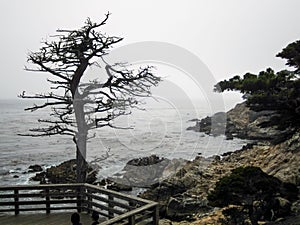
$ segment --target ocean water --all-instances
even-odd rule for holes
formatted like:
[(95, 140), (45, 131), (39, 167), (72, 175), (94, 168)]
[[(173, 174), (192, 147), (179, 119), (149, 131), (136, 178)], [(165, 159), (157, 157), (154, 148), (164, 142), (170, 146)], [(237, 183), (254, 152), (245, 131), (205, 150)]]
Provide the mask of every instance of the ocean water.
[[(195, 122), (189, 121), (195, 118), (202, 118), (212, 113), (202, 109), (150, 107), (143, 111), (135, 111), (130, 115), (119, 119), (115, 121), (116, 125), (125, 126), (129, 126), (133, 129), (122, 129), (102, 128), (92, 131), (94, 138), (89, 140), (87, 152), (87, 161), (92, 162), (100, 168), (99, 173), (99, 178), (110, 176), (121, 171), (124, 166), (130, 159), (140, 157), (148, 156), (154, 154), (170, 159), (175, 158), (182, 158), (191, 160), (201, 153), (205, 157), (239, 149), (247, 142), (239, 139), (226, 140), (224, 136), (216, 137), (205, 135), (201, 133), (186, 130), (186, 128), (195, 124)], [(30, 165), (37, 164), (41, 165), (45, 168), (55, 165), (70, 159), (75, 158), (75, 147), (70, 136), (34, 137), (26, 137), (18, 135), (28, 133), (29, 128), (35, 128), (39, 126), (38, 119), (49, 117), (49, 110), (43, 110), (32, 112), (24, 111), (24, 108), (32, 105), (32, 101), (18, 100), (0, 100), (0, 185), (4, 185), (25, 184), (30, 183), (29, 178), (34, 175), (26, 173)]]

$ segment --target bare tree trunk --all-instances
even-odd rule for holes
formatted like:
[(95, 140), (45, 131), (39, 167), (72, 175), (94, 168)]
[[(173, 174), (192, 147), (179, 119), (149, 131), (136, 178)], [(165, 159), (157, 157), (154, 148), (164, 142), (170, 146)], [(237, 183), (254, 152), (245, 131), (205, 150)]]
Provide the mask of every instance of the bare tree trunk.
[[(80, 148), (76, 143), (76, 182), (79, 183), (84, 183), (86, 182), (87, 170), (87, 166), (86, 155), (83, 153), (82, 146)], [(84, 140), (80, 140), (77, 142), (84, 142)], [(85, 150), (86, 152), (86, 149)]]
[(75, 115), (77, 123), (78, 132), (75, 138), (76, 142), (76, 165), (77, 163), (76, 169), (77, 179), (77, 183), (86, 183), (87, 169), (86, 153), (87, 147), (87, 136), (88, 132), (87, 125), (85, 119), (84, 109), (84, 105), (83, 101), (79, 98), (75, 98), (74, 101), (74, 107)]

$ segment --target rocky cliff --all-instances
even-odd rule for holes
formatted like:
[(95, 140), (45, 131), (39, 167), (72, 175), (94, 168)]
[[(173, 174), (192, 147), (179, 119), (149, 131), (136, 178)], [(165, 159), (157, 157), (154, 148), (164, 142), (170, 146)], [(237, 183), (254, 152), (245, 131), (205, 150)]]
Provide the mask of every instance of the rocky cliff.
[[(292, 129), (284, 130), (280, 130), (272, 121), (277, 115), (272, 111), (267, 111), (255, 112), (251, 110), (243, 103), (236, 106), (236, 107), (225, 114), (221, 113), (215, 114), (214, 117), (208, 117), (197, 122), (197, 125), (191, 129), (213, 135), (222, 134), (222, 125), (224, 128), (224, 114), (226, 117), (226, 127), (225, 134), (230, 138), (237, 137), (257, 140), (253, 144), (249, 144), (239, 151), (228, 153), (221, 156), (216, 156), (209, 158), (198, 157), (191, 162), (189, 162), (174, 175), (156, 185), (141, 195), (142, 197), (159, 202), (161, 215), (166, 219), (161, 220), (161, 224), (258, 224), (251, 222), (250, 218), (241, 213), (245, 209), (244, 205), (229, 206), (221, 208), (213, 208), (208, 200), (208, 194), (213, 192), (217, 184), (220, 179), (230, 175), (234, 169), (241, 167), (258, 167), (268, 176), (273, 177), (281, 182), (283, 186), (289, 187), (291, 185), (298, 188), (292, 188), (285, 192), (286, 195), (275, 195), (267, 202), (259, 196), (260, 190), (255, 196), (256, 200), (246, 214), (255, 208), (260, 214), (259, 207), (268, 205), (270, 200), (275, 203), (267, 210), (274, 214), (267, 219), (262, 216), (258, 219), (260, 224), (300, 224), (300, 202), (297, 197), (300, 184), (300, 132)], [(247, 200), (248, 196), (240, 196)], [(254, 183), (259, 181), (252, 178)], [(294, 196), (292, 199), (287, 196)], [(246, 189), (250, 187), (243, 187)]]

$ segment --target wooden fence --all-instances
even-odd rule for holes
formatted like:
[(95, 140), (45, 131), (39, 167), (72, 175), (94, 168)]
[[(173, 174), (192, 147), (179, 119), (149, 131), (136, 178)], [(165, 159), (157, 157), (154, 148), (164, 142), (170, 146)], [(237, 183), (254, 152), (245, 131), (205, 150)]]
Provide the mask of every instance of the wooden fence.
[(159, 219), (158, 204), (154, 202), (146, 200), (136, 197), (127, 195), (88, 184), (58, 184), (54, 185), (42, 185), (10, 186), (0, 187), (0, 212), (8, 212), (13, 213), (16, 215), (23, 211), (36, 211), (36, 213), (50, 213), (53, 211), (61, 211), (76, 210), (79, 212), (86, 211), (90, 213), (94, 211), (109, 219), (99, 224), (105, 225), (116, 224), (127, 224), (131, 225), (138, 224), (152, 224), (157, 225)]

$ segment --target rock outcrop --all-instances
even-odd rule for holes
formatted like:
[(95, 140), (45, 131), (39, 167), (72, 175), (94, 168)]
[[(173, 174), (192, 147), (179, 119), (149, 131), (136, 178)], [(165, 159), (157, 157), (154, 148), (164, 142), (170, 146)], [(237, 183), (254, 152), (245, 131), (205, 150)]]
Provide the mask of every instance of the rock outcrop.
[[(207, 203), (207, 196), (215, 187), (217, 181), (221, 178), (230, 174), (232, 170), (241, 166), (253, 166), (261, 168), (264, 172), (279, 179), (283, 182), (288, 182), (300, 187), (300, 172), (299, 168), (300, 162), (300, 149), (298, 139), (299, 133), (295, 133), (291, 138), (286, 141), (272, 146), (269, 142), (262, 142), (250, 145), (238, 151), (225, 154), (220, 157), (216, 156), (208, 159), (202, 157), (198, 157), (191, 162), (189, 162), (174, 175), (154, 186), (139, 196), (156, 201), (160, 202), (160, 206), (161, 215), (174, 220), (174, 219), (193, 218), (199, 221), (207, 219), (208, 216), (202, 217), (206, 213), (213, 216), (212, 209)], [(192, 210), (189, 213), (186, 209), (184, 214), (180, 213), (183, 211), (180, 205), (173, 204), (176, 202), (185, 202), (181, 199), (186, 199), (194, 204), (193, 207), (197, 208), (196, 212)], [(300, 213), (299, 204), (295, 198), (295, 202), (291, 202), (291, 209), (295, 214)], [(194, 224), (205, 224), (200, 222)], [(178, 224), (184, 224), (183, 222)]]
[[(217, 113), (211, 117), (207, 117), (201, 120), (195, 120), (196, 126), (188, 128), (199, 132), (203, 132), (209, 135), (226, 135), (228, 139), (239, 138), (257, 140), (247, 145), (240, 150), (226, 153), (221, 156), (217, 156), (207, 159), (199, 157), (188, 163), (177, 173), (139, 196), (160, 202), (161, 215), (165, 217), (160, 224), (250, 224), (300, 224), (300, 202), (299, 198), (300, 178), (300, 131), (293, 128), (286, 128), (279, 130), (283, 127), (276, 124), (279, 115), (274, 111), (264, 111), (256, 112), (249, 109), (245, 103), (241, 103), (227, 113), (221, 112)], [(218, 182), (223, 178), (230, 175), (231, 171), (240, 167), (254, 167), (261, 171), (262, 178), (267, 178), (275, 182), (271, 187), (266, 186), (265, 193), (269, 198), (268, 190), (276, 190), (267, 201), (260, 192), (254, 194), (256, 200), (252, 202), (252, 209), (245, 207), (245, 203), (249, 200), (248, 194), (241, 194), (238, 199), (246, 201), (221, 208), (213, 208), (208, 198), (208, 194), (214, 191)], [(252, 184), (252, 188), (256, 188), (255, 179), (260, 184), (262, 180), (254, 176), (244, 188), (251, 188), (246, 186)], [(252, 214), (251, 210), (257, 212)], [(267, 209), (264, 213), (262, 209)], [(256, 220), (262, 220), (257, 223)], [(267, 214), (259, 216), (267, 212)]]
[(195, 211), (193, 210), (184, 210), (179, 204), (175, 204), (180, 202), (184, 204), (184, 200), (188, 200), (188, 202), (192, 203), (193, 207), (198, 211), (202, 209), (201, 211), (206, 211), (208, 207), (206, 199), (202, 196), (191, 192), (197, 185), (202, 184), (202, 185), (207, 184), (206, 180), (206, 176), (202, 174), (213, 159), (208, 159), (198, 156), (193, 162), (189, 162), (174, 175), (167, 179), (154, 186), (149, 190), (140, 195), (141, 197), (149, 199), (156, 201), (160, 203), (160, 211), (161, 215), (175, 219), (179, 219), (191, 217)]
[[(227, 207), (230, 205), (236, 205), (236, 207), (226, 210), (226, 216), (230, 221), (234, 221), (239, 224), (248, 219), (254, 224), (261, 220), (274, 221), (277, 219), (289, 216), (291, 213), (291, 202), (297, 200), (298, 196), (298, 190), (295, 184), (282, 182), (278, 179), (263, 172), (260, 168), (251, 166), (239, 167), (231, 171), (230, 175), (221, 178), (216, 184), (216, 186), (213, 191), (209, 193), (208, 198), (210, 205), (218, 207)], [(237, 222), (237, 217), (240, 217), (239, 222)]]
[(37, 164), (33, 165), (30, 165), (28, 168), (28, 173), (34, 173), (43, 171), (43, 170), (42, 166), (41, 166)]
[(257, 112), (249, 109), (246, 105), (246, 103), (241, 103), (236, 105), (236, 107), (226, 113), (222, 112), (217, 113), (210, 117), (207, 117), (196, 122), (196, 125), (187, 129), (192, 130), (199, 132), (203, 132), (210, 135), (226, 135), (227, 139), (231, 139), (235, 137), (244, 139), (255, 140), (263, 140), (274, 141), (275, 143), (279, 143), (295, 131), (289, 129), (281, 130), (275, 125), (272, 122), (278, 115), (275, 111), (265, 110)]
[(123, 186), (136, 187), (148, 188), (152, 185), (156, 184), (160, 181), (165, 179), (171, 175), (177, 172), (186, 162), (186, 160), (180, 159), (174, 159), (172, 160), (164, 158), (160, 158), (155, 155), (151, 155), (151, 156), (133, 159), (128, 162), (120, 173), (108, 178), (109, 180), (114, 182), (116, 186), (118, 184)]
[[(42, 184), (46, 184), (50, 183), (50, 184), (71, 183), (76, 183), (76, 159), (71, 159), (73, 160), (69, 160), (62, 163), (57, 166), (53, 166), (47, 169), (44, 172), (38, 173), (33, 177), (30, 179), (34, 181), (38, 181)], [(96, 180), (97, 171), (90, 167), (88, 167), (88, 172), (87, 183), (94, 183)]]

